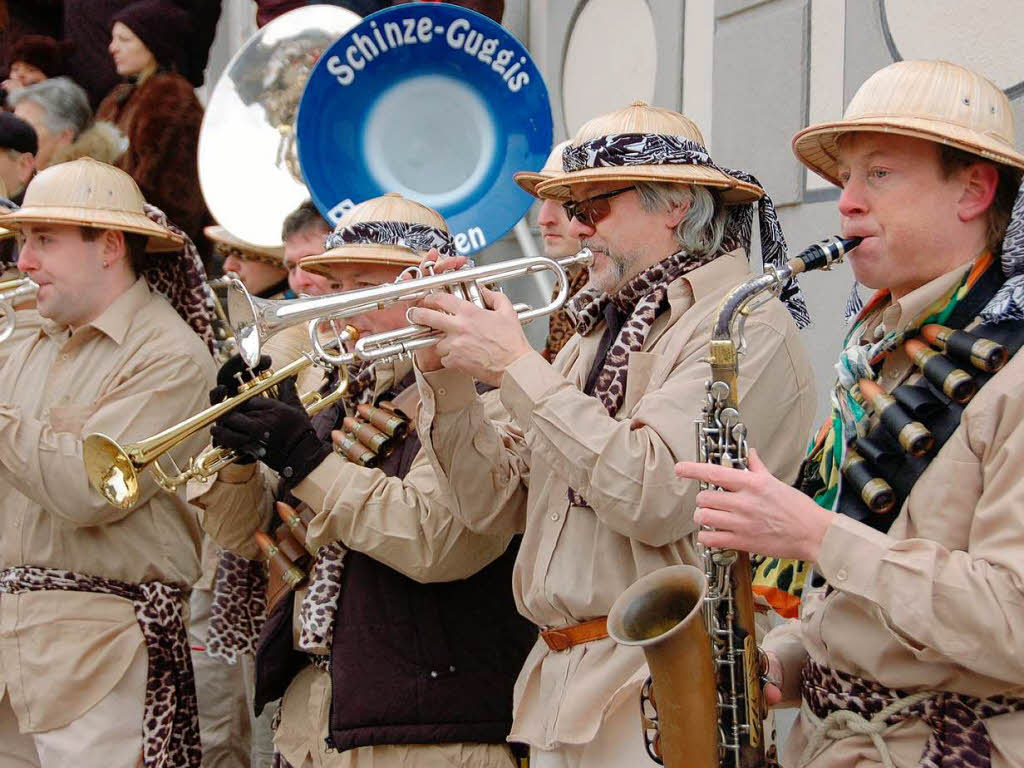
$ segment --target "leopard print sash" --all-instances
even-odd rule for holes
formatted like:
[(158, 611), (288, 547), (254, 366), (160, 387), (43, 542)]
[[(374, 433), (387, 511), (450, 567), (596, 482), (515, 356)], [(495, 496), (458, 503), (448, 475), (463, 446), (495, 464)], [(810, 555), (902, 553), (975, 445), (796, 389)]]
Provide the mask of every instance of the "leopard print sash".
[(299, 649), (314, 654), (325, 654), (329, 652), (341, 590), (342, 570), (347, 550), (340, 541), (335, 541), (320, 547), (316, 554), (307, 589), (300, 608), (300, 632), (298, 642)]
[[(999, 696), (983, 699), (951, 692), (939, 692), (896, 712), (883, 720), (887, 727), (916, 717), (921, 719), (932, 729), (918, 764), (919, 768), (990, 768), (992, 743), (982, 720), (1007, 713), (1024, 711), (1024, 700)], [(836, 710), (850, 711), (865, 719), (870, 719), (894, 702), (909, 697), (907, 692), (887, 688), (876, 682), (845, 673), (808, 660), (801, 671), (801, 693), (805, 704), (815, 716), (823, 719)]]
[[(610, 302), (627, 317), (615, 340), (610, 347), (595, 385), (593, 395), (601, 401), (609, 415), (615, 416), (624, 401), (630, 354), (641, 350), (657, 316), (668, 307), (668, 286), (683, 275), (712, 261), (717, 255), (695, 256), (680, 251), (634, 277), (614, 296), (587, 291), (578, 294), (574, 307), (577, 333), (588, 335), (604, 317), (605, 308)], [(590, 507), (585, 499), (574, 489), (569, 489), (569, 500), (574, 506)]]
[(267, 574), (263, 562), (249, 560), (226, 550), (218, 552), (206, 645), (206, 655), (234, 665), (240, 655), (255, 653), (256, 643), (266, 617)]
[(188, 637), (184, 618), (185, 598), (181, 588), (157, 582), (135, 584), (63, 570), (30, 566), (17, 566), (0, 571), (0, 592), (13, 595), (38, 591), (67, 591), (111, 594), (132, 602), (148, 653), (148, 670), (143, 717), (143, 765), (147, 768), (199, 768), (202, 755), (199, 735), (197, 698)]

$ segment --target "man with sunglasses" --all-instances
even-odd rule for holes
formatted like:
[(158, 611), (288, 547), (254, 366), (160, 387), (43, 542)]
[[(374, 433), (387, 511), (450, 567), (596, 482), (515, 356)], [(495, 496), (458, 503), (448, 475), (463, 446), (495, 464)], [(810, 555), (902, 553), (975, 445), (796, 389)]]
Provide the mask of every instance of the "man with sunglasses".
[[(569, 307), (578, 330), (552, 365), (530, 348), (508, 299), (486, 291), (487, 310), (449, 295), (430, 296), (409, 317), (445, 334), (435, 349), (417, 354), (421, 391), (420, 434), (457, 517), (476, 531), (524, 533), (512, 584), (520, 611), (543, 630), (517, 683), (511, 740), (530, 743), (534, 768), (642, 765), (646, 759), (636, 708), (640, 685), (647, 674), (641, 650), (617, 645), (606, 636), (605, 617), (615, 598), (638, 578), (666, 565), (698, 562), (691, 540), (696, 485), (675, 480), (673, 462), (695, 455), (691, 425), (704, 403), (711, 326), (724, 293), (751, 278), (747, 251), (754, 202), (760, 199), (764, 259), (779, 262), (786, 252), (772, 206), (753, 177), (712, 164), (697, 126), (678, 113), (637, 103), (586, 123), (563, 153), (563, 173), (537, 185), (541, 197), (565, 199), (573, 235), (595, 254), (588, 284)], [(788, 307), (774, 298), (754, 311), (745, 323), (748, 351), (740, 366), (740, 406), (749, 431), (766, 450), (765, 462), (785, 477), (795, 475), (815, 406), (811, 373), (791, 314), (807, 319), (798, 290), (790, 286)], [(496, 386), (511, 421), (501, 424), (487, 421), (472, 378)]]

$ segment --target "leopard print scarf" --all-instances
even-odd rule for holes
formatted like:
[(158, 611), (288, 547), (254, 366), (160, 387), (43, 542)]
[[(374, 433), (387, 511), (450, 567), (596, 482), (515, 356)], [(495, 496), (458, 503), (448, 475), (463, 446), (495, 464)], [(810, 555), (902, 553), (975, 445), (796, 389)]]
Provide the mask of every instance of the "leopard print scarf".
[(204, 266), (194, 243), (180, 228), (170, 222), (162, 210), (150, 204), (144, 204), (144, 211), (151, 220), (183, 238), (184, 244), (180, 250), (172, 252), (146, 253), (140, 273), (152, 289), (164, 295), (179, 315), (206, 344), (212, 355), (215, 351), (215, 338), (213, 320), (215, 315)]
[(184, 618), (186, 602), (181, 588), (157, 582), (135, 584), (62, 570), (29, 566), (17, 566), (0, 571), (0, 592), (13, 595), (38, 591), (65, 591), (110, 594), (131, 601), (147, 648), (148, 672), (142, 721), (143, 729), (143, 767), (148, 768), (199, 768), (202, 756), (199, 733), (197, 701), (189, 641)]
[[(668, 286), (683, 275), (714, 260), (716, 255), (695, 256), (680, 251), (634, 277), (614, 295), (600, 294), (590, 290), (581, 292), (571, 306), (571, 311), (575, 316), (576, 330), (581, 335), (586, 335), (593, 331), (604, 317), (605, 309), (609, 304), (614, 305), (626, 318), (616, 338), (610, 346), (595, 385), (593, 395), (599, 399), (610, 416), (616, 416), (624, 401), (630, 354), (641, 350), (657, 316), (668, 307)], [(573, 505), (586, 507), (590, 506), (575, 489), (569, 489), (569, 499)]]
[(307, 590), (300, 607), (300, 632), (298, 642), (298, 649), (314, 654), (325, 654), (329, 652), (341, 589), (342, 570), (347, 549), (340, 541), (334, 541), (321, 547), (317, 552), (311, 572)]
[[(884, 725), (888, 726), (919, 717), (930, 727), (931, 732), (918, 763), (919, 768), (990, 768), (992, 743), (984, 724), (983, 719), (1013, 712), (1024, 711), (1024, 700), (998, 696), (983, 699), (956, 693), (940, 691), (885, 718)], [(826, 719), (831, 712), (846, 710), (868, 721), (894, 702), (909, 697), (907, 692), (887, 688), (876, 682), (836, 670), (808, 660), (801, 671), (801, 691), (804, 704), (817, 718)]]

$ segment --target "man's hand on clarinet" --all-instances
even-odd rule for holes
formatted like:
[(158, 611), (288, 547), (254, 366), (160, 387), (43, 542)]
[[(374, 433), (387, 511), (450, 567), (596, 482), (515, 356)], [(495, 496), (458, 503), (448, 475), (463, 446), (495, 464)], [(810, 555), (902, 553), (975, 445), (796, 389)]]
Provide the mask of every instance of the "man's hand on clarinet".
[(703, 490), (697, 495), (694, 521), (699, 526), (709, 526), (715, 530), (699, 530), (698, 541), (706, 546), (816, 562), (826, 532), (836, 514), (821, 507), (801, 492), (776, 478), (769, 472), (755, 451), (751, 449), (748, 470), (728, 468), (709, 463), (681, 462), (675, 465), (676, 475), (681, 478), (709, 483), (723, 490)]

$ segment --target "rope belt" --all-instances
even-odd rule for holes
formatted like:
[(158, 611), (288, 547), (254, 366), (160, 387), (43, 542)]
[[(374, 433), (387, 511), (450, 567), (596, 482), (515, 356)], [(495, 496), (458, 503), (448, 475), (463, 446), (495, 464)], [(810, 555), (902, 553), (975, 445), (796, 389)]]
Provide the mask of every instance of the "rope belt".
[(808, 660), (801, 673), (802, 715), (814, 729), (799, 763), (804, 765), (831, 743), (856, 735), (868, 736), (875, 746), (885, 767), (894, 768), (894, 762), (882, 735), (890, 726), (915, 718), (921, 718), (932, 730), (918, 763), (919, 768), (991, 768), (991, 740), (983, 722), (985, 718), (1024, 710), (1024, 700), (1000, 696), (983, 699), (946, 691), (924, 691), (912, 693), (884, 687), (876, 682), (845, 673)]

